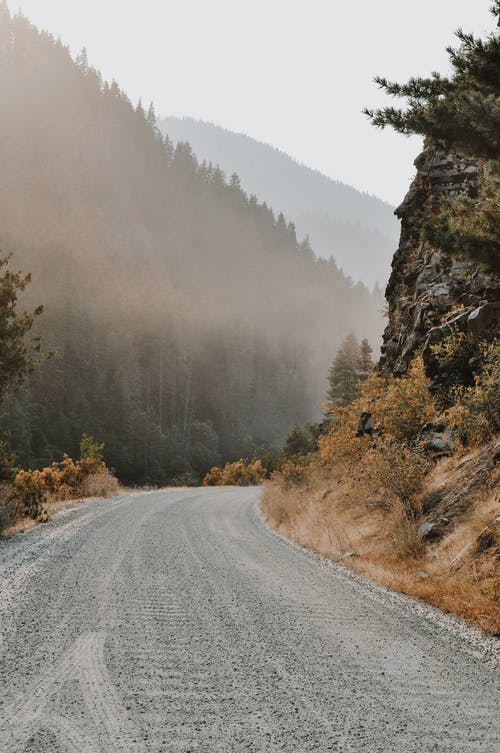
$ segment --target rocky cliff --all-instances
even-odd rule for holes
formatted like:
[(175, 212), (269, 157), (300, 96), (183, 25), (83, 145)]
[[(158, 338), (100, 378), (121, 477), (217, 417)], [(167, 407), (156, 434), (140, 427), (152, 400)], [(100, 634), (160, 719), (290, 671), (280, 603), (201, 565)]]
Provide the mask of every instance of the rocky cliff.
[[(441, 341), (453, 331), (468, 333), (479, 340), (486, 330), (498, 325), (500, 310), (500, 287), (498, 278), (482, 268), (475, 262), (462, 258), (454, 258), (422, 239), (422, 227), (428, 218), (439, 211), (442, 200), (453, 201), (459, 196), (477, 197), (484, 169), (481, 162), (447, 153), (428, 143), (415, 162), (417, 173), (408, 193), (395, 213), (401, 220), (401, 234), (399, 246), (393, 258), (391, 275), (386, 292), (389, 309), (389, 321), (384, 334), (381, 367), (386, 374), (403, 374), (412, 358), (421, 350), (428, 376), (434, 377), (438, 368), (431, 346)], [(473, 379), (473, 364), (470, 364), (470, 379)]]

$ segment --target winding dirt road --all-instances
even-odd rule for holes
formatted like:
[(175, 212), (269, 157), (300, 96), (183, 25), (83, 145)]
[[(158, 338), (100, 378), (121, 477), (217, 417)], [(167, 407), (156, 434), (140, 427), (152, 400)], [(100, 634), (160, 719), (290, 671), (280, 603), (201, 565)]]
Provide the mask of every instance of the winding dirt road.
[(154, 753), (327, 752), (400, 753), (442, 751), (498, 753), (500, 747), (498, 642), (427, 607), (386, 592), (277, 537), (261, 522), (256, 509), (258, 489), (179, 490), (137, 494), (79, 506), (23, 536), (0, 544), (0, 753)]

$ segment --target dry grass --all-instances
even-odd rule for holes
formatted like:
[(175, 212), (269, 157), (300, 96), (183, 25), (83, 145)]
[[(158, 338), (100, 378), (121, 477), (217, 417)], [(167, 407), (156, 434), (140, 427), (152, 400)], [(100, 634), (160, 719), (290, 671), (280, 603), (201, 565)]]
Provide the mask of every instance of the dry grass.
[[(262, 511), (266, 520), (284, 535), (299, 543), (343, 564), (368, 579), (403, 593), (421, 598), (433, 605), (477, 624), (488, 633), (500, 634), (500, 533), (497, 527), (482, 545), (481, 533), (500, 513), (499, 480), (500, 472), (487, 464), (487, 452), (478, 450), (464, 463), (461, 457), (442, 460), (427, 478), (419, 505), (406, 506), (386, 489), (382, 488), (364, 466), (356, 473), (340, 467), (328, 471), (314, 460), (307, 479), (296, 485), (278, 477), (267, 483), (262, 503)], [(444, 532), (433, 541), (423, 541), (419, 531), (423, 522), (443, 516), (445, 511), (448, 517)], [(431, 493), (436, 502), (431, 511), (424, 512), (424, 503)]]
[(120, 485), (118, 481), (106, 468), (97, 472), (90, 474), (84, 478), (80, 485), (80, 492), (83, 498), (94, 498), (92, 497), (107, 498), (120, 493)]

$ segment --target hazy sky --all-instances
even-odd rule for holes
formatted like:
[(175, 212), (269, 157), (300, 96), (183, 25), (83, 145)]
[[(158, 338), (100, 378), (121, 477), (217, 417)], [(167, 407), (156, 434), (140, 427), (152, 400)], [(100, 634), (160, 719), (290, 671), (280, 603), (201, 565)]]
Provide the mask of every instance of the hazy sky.
[(141, 97), (146, 104), (153, 99), (158, 114), (187, 115), (211, 121), (277, 146), (295, 158), (338, 179), (398, 204), (413, 173), (412, 162), (419, 149), (419, 140), (374, 130), (360, 112), (365, 105), (373, 106), (384, 101), (371, 80), (376, 73), (401, 81), (412, 75), (448, 70), (445, 47), (453, 41), (453, 31), (459, 27), (480, 33), (494, 29), (488, 10), (491, 0), (267, 0), (41, 0), (10, 0), (11, 11), (21, 9), (35, 24), (62, 38), (75, 53), (85, 44), (91, 63), (100, 69), (106, 79), (115, 78), (134, 101)]

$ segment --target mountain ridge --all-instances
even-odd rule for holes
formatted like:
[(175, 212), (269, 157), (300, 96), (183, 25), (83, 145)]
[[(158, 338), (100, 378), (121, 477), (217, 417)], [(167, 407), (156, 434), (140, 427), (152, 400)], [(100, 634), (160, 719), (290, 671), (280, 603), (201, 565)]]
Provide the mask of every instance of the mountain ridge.
[[(383, 283), (389, 277), (391, 259), (397, 244), (399, 226), (394, 214), (394, 208), (383, 200), (343, 183), (299, 162), (285, 152), (276, 147), (257, 140), (247, 135), (230, 131), (214, 124), (189, 118), (166, 117), (159, 119), (158, 126), (175, 143), (188, 142), (199, 159), (219, 165), (226, 174), (236, 173), (246, 191), (273, 207), (276, 212), (282, 212), (295, 224), (299, 237), (309, 236), (314, 251), (323, 258), (333, 257), (340, 268), (354, 280), (360, 280), (371, 286), (376, 282)], [(345, 237), (345, 226), (349, 226), (349, 241)], [(328, 221), (326, 229), (324, 221), (317, 220), (324, 215)]]

